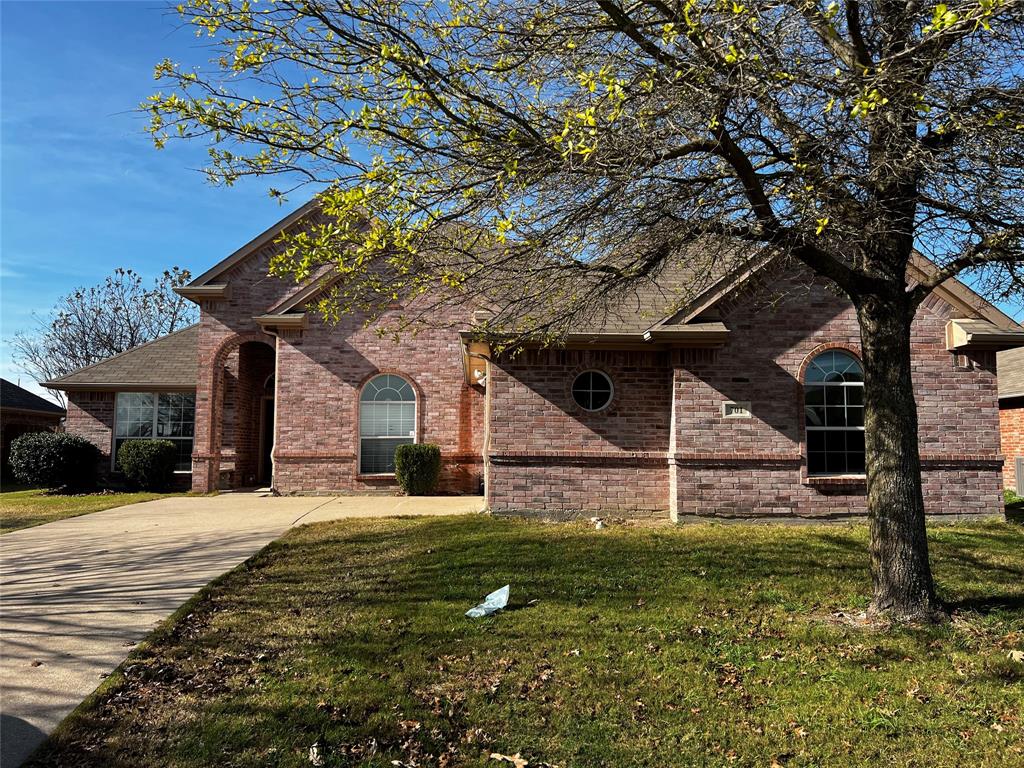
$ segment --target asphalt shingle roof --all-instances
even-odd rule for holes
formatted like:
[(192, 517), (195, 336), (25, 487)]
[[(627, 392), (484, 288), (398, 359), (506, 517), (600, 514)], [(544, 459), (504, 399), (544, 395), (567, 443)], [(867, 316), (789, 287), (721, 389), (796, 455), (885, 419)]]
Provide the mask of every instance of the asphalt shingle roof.
[(0, 378), (0, 408), (52, 414), (60, 416), (65, 415), (65, 410), (58, 405), (47, 400), (5, 379)]
[(166, 390), (195, 388), (197, 379), (199, 328), (196, 324), (141, 345), (100, 362), (45, 383), (49, 387), (57, 389), (98, 388), (142, 388), (150, 386)]

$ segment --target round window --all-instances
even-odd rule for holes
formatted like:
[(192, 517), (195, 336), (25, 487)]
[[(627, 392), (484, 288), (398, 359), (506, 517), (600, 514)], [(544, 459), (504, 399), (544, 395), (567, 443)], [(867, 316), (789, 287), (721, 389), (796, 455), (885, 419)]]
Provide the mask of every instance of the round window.
[(604, 409), (610, 404), (613, 394), (613, 386), (610, 378), (601, 371), (592, 370), (580, 373), (573, 382), (572, 389), (572, 395), (575, 402), (578, 406), (588, 411), (598, 411)]

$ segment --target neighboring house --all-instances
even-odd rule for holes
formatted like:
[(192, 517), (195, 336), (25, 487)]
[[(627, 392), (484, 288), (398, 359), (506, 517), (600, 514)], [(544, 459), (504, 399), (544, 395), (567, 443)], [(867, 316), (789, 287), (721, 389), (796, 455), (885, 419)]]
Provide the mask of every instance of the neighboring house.
[(998, 358), (999, 396), (1002, 452), (1005, 458), (1004, 471), (1004, 486), (1024, 494), (1024, 347), (999, 353)]
[(11, 442), (20, 435), (33, 432), (56, 431), (65, 415), (65, 409), (5, 379), (0, 378), (0, 466), (6, 468), (10, 452)]
[[(390, 314), (370, 323), (354, 314), (329, 325), (305, 308), (324, 286), (319, 279), (300, 286), (267, 275), (278, 232), (300, 227), (316, 207), (309, 203), (178, 291), (201, 305), (200, 324), (47, 384), (69, 392), (68, 430), (87, 435), (104, 451), (108, 470), (119, 440), (168, 436), (180, 444), (180, 465), (196, 491), (270, 484), (281, 493), (396, 491), (393, 452), (399, 443), (436, 442), (443, 453), (442, 493), (484, 493), (492, 511), (562, 517), (594, 514), (765, 517), (841, 517), (865, 512), (864, 437), (858, 328), (854, 308), (815, 279), (766, 267), (743, 278), (721, 278), (678, 312), (670, 281), (638, 291), (612, 316), (569, 334), (563, 347), (527, 349), (515, 357), (494, 353), (472, 335), (472, 312), (447, 311), (419, 333), (395, 339), (375, 332)], [(989, 514), (1001, 510), (1001, 468), (995, 350), (1024, 345), (1024, 329), (961, 284), (950, 280), (923, 303), (913, 328), (913, 350), (927, 509), (934, 515)], [(919, 278), (928, 265), (921, 261), (910, 271)]]

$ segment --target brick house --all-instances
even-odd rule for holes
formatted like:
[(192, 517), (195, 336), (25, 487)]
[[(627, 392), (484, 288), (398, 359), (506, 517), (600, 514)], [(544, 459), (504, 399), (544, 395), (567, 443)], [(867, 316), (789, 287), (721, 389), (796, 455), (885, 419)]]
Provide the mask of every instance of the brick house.
[(20, 435), (33, 432), (56, 431), (65, 415), (65, 409), (5, 379), (0, 378), (0, 466), (6, 471), (12, 441)]
[(1004, 472), (1004, 486), (1024, 494), (1024, 348), (1018, 348), (998, 353), (999, 395), (1001, 438), (1001, 450), (1005, 457)]
[[(324, 284), (318, 279), (301, 286), (267, 276), (276, 237), (316, 212), (311, 202), (244, 246), (179, 291), (202, 308), (198, 325), (47, 384), (69, 392), (68, 430), (88, 435), (104, 452), (108, 471), (119, 440), (164, 435), (180, 442), (180, 470), (196, 491), (268, 485), (281, 493), (394, 492), (393, 453), (399, 443), (432, 442), (442, 447), (442, 493), (484, 493), (490, 510), (560, 518), (593, 514), (761, 517), (838, 517), (864, 513), (865, 495), (859, 337), (853, 306), (808, 276), (763, 269), (742, 279), (722, 278), (678, 311), (677, 296), (657, 285), (641, 290), (612, 317), (570, 334), (561, 347), (528, 349), (515, 356), (496, 354), (472, 333), (472, 312), (448, 310), (417, 335), (393, 339), (374, 332), (387, 315), (367, 325), (358, 315), (328, 325), (306, 307)], [(913, 340), (926, 506), (933, 515), (985, 514), (1000, 511), (1001, 469), (995, 351), (1024, 344), (1024, 329), (955, 280), (935, 291), (918, 312)]]

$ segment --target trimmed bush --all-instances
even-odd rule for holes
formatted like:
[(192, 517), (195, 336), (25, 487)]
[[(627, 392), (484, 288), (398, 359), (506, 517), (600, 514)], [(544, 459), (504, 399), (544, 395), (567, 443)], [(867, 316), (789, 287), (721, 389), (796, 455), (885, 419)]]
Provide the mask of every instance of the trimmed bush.
[(117, 464), (129, 485), (148, 491), (158, 491), (168, 489), (172, 482), (174, 469), (177, 462), (177, 446), (170, 440), (126, 440), (120, 447), (117, 454)]
[(21, 435), (12, 441), (9, 464), (14, 477), (21, 483), (34, 487), (72, 491), (88, 490), (95, 486), (100, 455), (99, 449), (95, 445), (79, 435), (64, 433), (41, 432)]
[(425, 443), (423, 444), (406, 444), (398, 446), (395, 453), (395, 464), (396, 478), (403, 491), (408, 495), (429, 495), (435, 490), (440, 476), (441, 464), (441, 453), (438, 445)]

